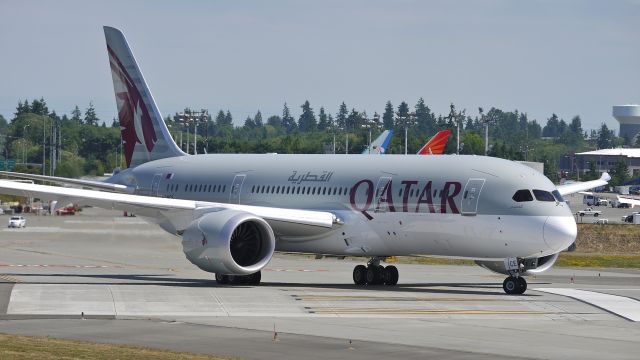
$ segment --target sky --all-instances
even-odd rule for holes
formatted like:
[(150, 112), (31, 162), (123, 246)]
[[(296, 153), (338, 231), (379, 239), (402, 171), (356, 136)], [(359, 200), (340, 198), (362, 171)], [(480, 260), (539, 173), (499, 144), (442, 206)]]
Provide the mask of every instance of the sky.
[(172, 1), (160, 0), (148, 1), (0, 0), (0, 114), (11, 120), (18, 101), (43, 97), (59, 115), (68, 114), (77, 104), (83, 112), (92, 101), (100, 118), (110, 122), (117, 114), (102, 25), (116, 26), (125, 33), (163, 116), (188, 108), (231, 111), (237, 125), (260, 110), (264, 117), (281, 113), (285, 101), (295, 117), (306, 99), (317, 113), (321, 106), (334, 115), (342, 101), (355, 110), (382, 113), (387, 100), (396, 106), (404, 99), (412, 108), (421, 96), (436, 114), (448, 114), (450, 102), (475, 117), (479, 107), (521, 111), (544, 125), (553, 112), (567, 121), (579, 114), (585, 129), (598, 128), (603, 122), (617, 131), (618, 125), (611, 115), (612, 105), (640, 103), (640, 0), (580, 1), (535, 0), (439, 1), (332, 1)]

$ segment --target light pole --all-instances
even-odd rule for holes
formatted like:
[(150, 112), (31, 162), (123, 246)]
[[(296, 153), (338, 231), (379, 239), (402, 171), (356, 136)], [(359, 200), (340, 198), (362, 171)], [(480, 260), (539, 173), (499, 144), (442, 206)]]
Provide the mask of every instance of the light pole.
[(45, 169), (46, 155), (46, 118), (48, 117), (43, 115), (43, 143), (42, 166), (42, 175), (46, 175)]
[(26, 167), (26, 157), (27, 159), (26, 152), (26, 128), (29, 127), (29, 124), (26, 124), (23, 128), (23, 163)]
[(398, 113), (396, 113), (397, 118), (396, 119), (396, 123), (399, 124), (404, 127), (405, 135), (405, 155), (409, 154), (408, 153), (408, 127), (414, 124), (415, 120), (415, 113), (409, 113), (405, 116), (406, 115), (401, 115)]

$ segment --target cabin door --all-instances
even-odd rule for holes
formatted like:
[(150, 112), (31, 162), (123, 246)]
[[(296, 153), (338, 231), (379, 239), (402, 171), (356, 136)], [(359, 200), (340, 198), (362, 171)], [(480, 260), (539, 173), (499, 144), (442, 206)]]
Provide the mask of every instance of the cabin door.
[(477, 214), (477, 210), (479, 197), (483, 186), (485, 182), (485, 179), (469, 179), (465, 187), (463, 194), (461, 210), (461, 215), (474, 216)]
[(230, 203), (234, 203), (239, 204), (240, 202), (240, 197), (242, 186), (247, 175), (243, 174), (239, 174), (234, 177), (230, 190), (229, 204)]

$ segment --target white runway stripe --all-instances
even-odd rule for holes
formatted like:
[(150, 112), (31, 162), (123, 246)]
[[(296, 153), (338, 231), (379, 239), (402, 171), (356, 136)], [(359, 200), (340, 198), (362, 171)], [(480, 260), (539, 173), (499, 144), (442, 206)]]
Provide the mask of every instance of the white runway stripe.
[(640, 301), (622, 296), (613, 295), (589, 291), (563, 288), (537, 288), (532, 290), (534, 290), (570, 297), (592, 305), (632, 321), (640, 321)]

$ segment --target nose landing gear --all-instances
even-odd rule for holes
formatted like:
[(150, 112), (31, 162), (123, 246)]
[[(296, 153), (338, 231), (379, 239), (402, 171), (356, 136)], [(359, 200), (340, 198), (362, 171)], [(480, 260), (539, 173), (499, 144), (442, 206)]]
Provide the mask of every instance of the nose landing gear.
[(509, 276), (504, 280), (503, 284), (503, 288), (506, 294), (515, 295), (523, 294), (527, 288), (527, 284), (526, 280), (522, 277)]
[(397, 284), (399, 277), (399, 273), (396, 267), (392, 265), (386, 266), (387, 267), (380, 265), (380, 258), (374, 257), (369, 261), (367, 266), (361, 265), (356, 266), (353, 271), (353, 280), (355, 285), (383, 285), (381, 284), (392, 286)]
[(524, 263), (524, 259), (516, 258), (509, 258), (505, 260), (505, 268), (510, 276), (505, 279), (503, 283), (503, 288), (506, 294), (513, 295), (518, 295), (522, 294), (526, 291), (527, 287), (527, 283), (525, 279), (521, 276), (525, 269)]

